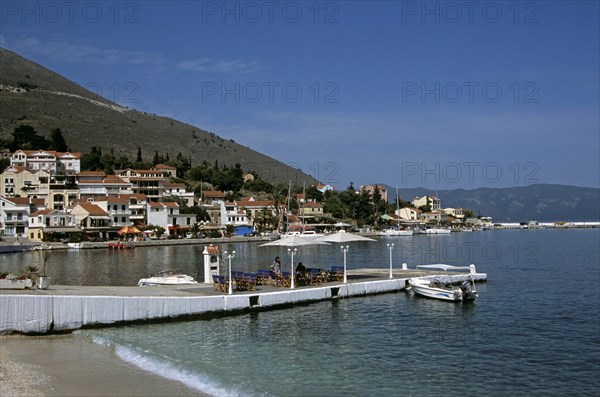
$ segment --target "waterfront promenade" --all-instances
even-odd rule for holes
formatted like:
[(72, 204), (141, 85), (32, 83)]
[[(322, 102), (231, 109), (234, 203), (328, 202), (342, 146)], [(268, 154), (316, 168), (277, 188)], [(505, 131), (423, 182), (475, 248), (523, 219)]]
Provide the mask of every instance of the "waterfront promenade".
[(274, 308), (325, 300), (404, 291), (408, 278), (425, 274), (414, 270), (394, 270), (394, 278), (389, 279), (389, 269), (360, 269), (348, 271), (348, 283), (330, 282), (318, 286), (293, 289), (269, 286), (257, 286), (255, 291), (237, 292), (231, 295), (216, 291), (211, 283), (181, 286), (139, 287), (82, 286), (53, 286), (47, 290), (0, 290), (0, 334), (12, 333), (39, 334), (69, 331), (82, 328), (141, 322), (183, 319), (209, 315), (228, 314), (244, 311)]

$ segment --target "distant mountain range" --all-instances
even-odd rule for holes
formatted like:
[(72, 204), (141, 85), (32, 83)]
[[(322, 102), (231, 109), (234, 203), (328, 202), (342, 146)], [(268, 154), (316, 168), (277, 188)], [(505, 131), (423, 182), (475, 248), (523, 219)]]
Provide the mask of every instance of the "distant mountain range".
[[(399, 195), (402, 200), (411, 201), (414, 197), (428, 195), (436, 195), (440, 198), (442, 207), (458, 207), (467, 208), (473, 211), (475, 215), (492, 216), (494, 222), (517, 222), (534, 220), (539, 221), (600, 221), (600, 189), (594, 188), (549, 184), (533, 184), (526, 186), (507, 188), (480, 188), (468, 190), (463, 189), (441, 190), (437, 191), (423, 188), (399, 188)], [(395, 198), (395, 187), (384, 185), (388, 190), (388, 201), (393, 202)]]
[(10, 139), (15, 127), (21, 124), (33, 126), (40, 134), (47, 137), (52, 129), (60, 128), (72, 151), (90, 151), (92, 146), (100, 146), (106, 153), (112, 148), (117, 156), (123, 154), (134, 160), (139, 145), (142, 150), (144, 160), (151, 161), (155, 152), (175, 158), (178, 153), (191, 158), (193, 166), (205, 160), (212, 164), (216, 159), (220, 164), (233, 165), (239, 162), (245, 171), (255, 171), (268, 182), (274, 182), (317, 183), (314, 178), (277, 160), (197, 127), (176, 120), (123, 107), (89, 91), (60, 75), (5, 49), (0, 48), (0, 138)]

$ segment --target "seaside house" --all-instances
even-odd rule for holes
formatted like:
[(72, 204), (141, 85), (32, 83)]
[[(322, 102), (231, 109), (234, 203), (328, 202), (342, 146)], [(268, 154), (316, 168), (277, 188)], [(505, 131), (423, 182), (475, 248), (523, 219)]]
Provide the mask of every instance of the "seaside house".
[(100, 171), (89, 171), (78, 174), (78, 180), (77, 185), (79, 189), (79, 198), (85, 198), (112, 195), (132, 194), (133, 183), (127, 182), (115, 175), (104, 175), (104, 173)]
[(89, 236), (95, 236), (103, 239), (108, 236), (108, 232), (111, 230), (110, 222), (111, 220), (107, 212), (99, 206), (89, 202), (80, 201), (75, 204), (70, 213), (75, 216), (77, 226), (83, 230), (83, 232)]
[(75, 235), (80, 235), (83, 231), (77, 227), (75, 216), (72, 214), (57, 210), (43, 209), (35, 212), (30, 215), (29, 220), (28, 236), (30, 240), (39, 241), (43, 241), (47, 237), (51, 235), (60, 238), (69, 238)]
[(440, 210), (441, 207), (439, 198), (435, 196), (424, 196), (420, 197), (416, 197), (412, 199), (412, 205), (416, 208), (429, 205), (431, 209), (431, 211), (436, 211)]
[(252, 226), (253, 230), (255, 230), (257, 225), (269, 226), (273, 226), (272, 223), (274, 219), (276, 219), (278, 214), (285, 209), (284, 204), (280, 204), (279, 212), (275, 205), (275, 202), (271, 200), (256, 200), (250, 197), (242, 200), (236, 201), (237, 207), (246, 214), (248, 226)]
[(140, 170), (126, 169), (117, 173), (118, 176), (125, 181), (132, 183), (132, 193), (145, 195), (149, 201), (159, 201), (163, 196), (165, 179), (162, 170)]
[(139, 194), (122, 194), (119, 196), (129, 200), (129, 209), (130, 213), (129, 218), (131, 222), (135, 225), (142, 225), (146, 223), (146, 217), (147, 205), (148, 201), (145, 195)]
[(23, 235), (27, 236), (28, 232), (30, 214), (40, 209), (45, 209), (45, 202), (41, 199), (34, 199), (30, 197), (14, 197), (10, 198), (6, 197), (0, 197), (0, 233), (9, 236), (14, 236)]
[(453, 217), (459, 219), (464, 219), (463, 208), (445, 208), (441, 210), (443, 211), (443, 212)]
[(323, 217), (324, 215), (323, 206), (319, 203), (311, 201), (309, 202), (305, 202), (301, 207), (300, 205), (299, 214), (300, 216), (306, 218), (310, 218)]
[(422, 211), (414, 208), (409, 207), (405, 207), (395, 211), (395, 213), (399, 216), (401, 220), (410, 221), (418, 221), (421, 217)]
[(18, 150), (12, 154), (10, 160), (12, 166), (21, 166), (32, 171), (39, 170), (43, 170), (53, 175), (74, 175), (80, 172), (80, 158), (81, 154), (77, 152), (59, 152), (48, 150)]
[(50, 170), (45, 169), (39, 170), (28, 169), (21, 165), (11, 165), (5, 169), (0, 178), (0, 191), (4, 197), (10, 197), (25, 196), (44, 200), (49, 208), (62, 210), (71, 202), (79, 197), (79, 192), (73, 175), (58, 175), (52, 174)]
[(441, 211), (432, 211), (430, 212), (425, 212), (421, 214), (421, 220), (427, 223), (437, 223), (448, 220), (448, 215)]
[(4, 170), (0, 177), (0, 194), (5, 197), (12, 197), (29, 195), (38, 198), (47, 196), (49, 188), (48, 185), (51, 176), (49, 172), (45, 171), (33, 171), (21, 166), (17, 166), (11, 165)]
[(235, 227), (242, 226), (249, 226), (248, 219), (246, 212), (240, 208), (236, 202), (221, 202), (221, 213), (220, 217), (221, 221), (221, 226), (231, 225)]
[(220, 205), (220, 203), (225, 202), (226, 193), (225, 192), (217, 191), (203, 191), (202, 194), (202, 201), (204, 204), (213, 205)]
[(317, 184), (316, 187), (320, 192), (324, 193), (327, 191), (331, 191), (335, 190), (335, 187), (331, 185), (327, 184)]
[(129, 206), (130, 201), (128, 197), (120, 196), (105, 196), (88, 199), (88, 202), (92, 203), (101, 208), (108, 216), (110, 220), (109, 225), (114, 229), (119, 229), (123, 227), (133, 225), (130, 219), (131, 213)]
[(176, 197), (184, 201), (189, 208), (195, 205), (195, 198), (193, 192), (187, 192), (185, 183), (174, 183), (164, 182), (164, 190), (163, 197)]
[(162, 172), (163, 176), (167, 179), (171, 177), (175, 178), (177, 176), (176, 173), (176, 169), (175, 167), (164, 164), (158, 164), (153, 167), (152, 166), (152, 170), (157, 170), (161, 172)]
[(194, 214), (179, 214), (179, 205), (174, 202), (147, 202), (147, 220), (149, 224), (163, 227), (167, 231), (168, 235), (176, 234), (177, 230), (181, 228), (186, 229), (197, 222), (197, 216)]
[(377, 190), (378, 190), (381, 196), (383, 201), (387, 202), (388, 200), (388, 194), (387, 189), (383, 186), (375, 184), (376, 185), (366, 185), (360, 186), (359, 191), (366, 191), (372, 197), (376, 189)]

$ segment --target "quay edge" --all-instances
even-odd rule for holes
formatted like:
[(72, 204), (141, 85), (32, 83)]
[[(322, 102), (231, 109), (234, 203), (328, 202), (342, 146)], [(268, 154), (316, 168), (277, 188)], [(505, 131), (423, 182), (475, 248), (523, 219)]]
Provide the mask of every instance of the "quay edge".
[[(122, 324), (157, 321), (220, 313), (231, 314), (241, 311), (268, 309), (333, 299), (397, 292), (403, 291), (406, 287), (407, 277), (381, 280), (351, 282), (346, 284), (337, 283), (324, 286), (263, 292), (237, 293), (233, 295), (214, 295), (159, 296), (133, 295), (124, 291), (130, 291), (129, 287), (105, 287), (103, 291), (110, 290), (110, 295), (88, 294), (69, 295), (58, 292), (42, 295), (34, 293), (0, 294), (0, 334), (43, 334), (69, 332), (77, 329)], [(162, 292), (169, 293), (159, 287), (146, 287)]]

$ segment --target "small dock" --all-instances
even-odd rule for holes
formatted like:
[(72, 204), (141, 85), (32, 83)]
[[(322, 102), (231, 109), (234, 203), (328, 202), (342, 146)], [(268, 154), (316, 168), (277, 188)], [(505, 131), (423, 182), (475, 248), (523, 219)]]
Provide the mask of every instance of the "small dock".
[(88, 286), (53, 286), (47, 290), (16, 290), (0, 289), (0, 334), (20, 333), (25, 334), (41, 334), (67, 332), (77, 329), (122, 324), (194, 318), (212, 314), (232, 314), (253, 310), (263, 310), (326, 300), (399, 292), (405, 290), (408, 278), (428, 274), (413, 270), (394, 270), (394, 278), (389, 279), (389, 269), (362, 269), (348, 271), (348, 283), (330, 282), (315, 286), (298, 287), (294, 289), (259, 285), (255, 291), (236, 292), (230, 295), (215, 290), (213, 284), (200, 283), (195, 285), (150, 287)]

